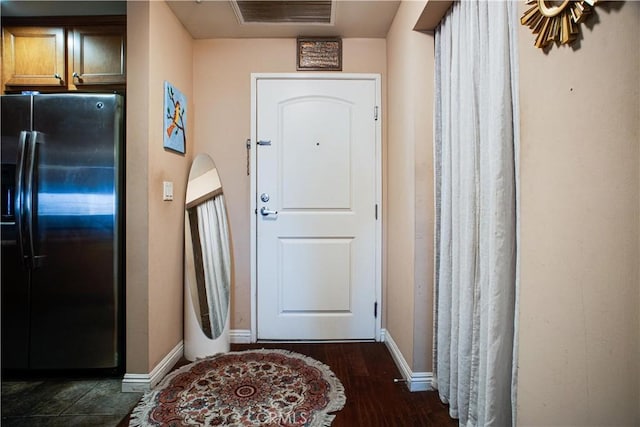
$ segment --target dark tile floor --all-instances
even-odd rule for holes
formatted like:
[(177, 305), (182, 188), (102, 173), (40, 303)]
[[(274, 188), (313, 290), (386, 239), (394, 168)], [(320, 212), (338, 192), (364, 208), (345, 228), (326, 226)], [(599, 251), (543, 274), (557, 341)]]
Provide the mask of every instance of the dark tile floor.
[(46, 426), (65, 427), (77, 426), (85, 427), (115, 427), (135, 406), (143, 393), (121, 393), (121, 379), (79, 379), (69, 380), (48, 379), (44, 380), (16, 381), (2, 381), (1, 390), (1, 427), (21, 426), (36, 427)]

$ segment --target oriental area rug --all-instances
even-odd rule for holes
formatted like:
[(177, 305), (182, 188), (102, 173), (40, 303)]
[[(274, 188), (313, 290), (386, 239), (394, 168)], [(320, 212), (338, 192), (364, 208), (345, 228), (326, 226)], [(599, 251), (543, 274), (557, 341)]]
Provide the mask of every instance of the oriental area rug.
[(266, 350), (262, 349), (225, 353), (195, 361), (172, 372), (153, 390), (147, 393), (131, 413), (130, 427), (147, 426), (303, 426), (309, 427), (330, 426), (335, 416), (331, 414), (343, 408), (346, 402), (344, 387), (328, 366), (312, 358), (293, 352), (282, 350)]

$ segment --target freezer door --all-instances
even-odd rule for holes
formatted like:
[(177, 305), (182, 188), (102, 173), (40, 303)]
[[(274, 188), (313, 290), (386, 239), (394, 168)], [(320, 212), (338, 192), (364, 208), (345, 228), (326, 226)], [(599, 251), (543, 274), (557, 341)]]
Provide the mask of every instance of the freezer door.
[(2, 192), (1, 254), (1, 299), (2, 369), (24, 369), (28, 367), (29, 317), (29, 289), (28, 272), (23, 264), (17, 240), (15, 201), (18, 141), (21, 132), (31, 130), (31, 96), (1, 96), (1, 134)]
[(119, 364), (120, 319), (119, 312), (120, 294), (119, 251), (119, 201), (120, 170), (119, 157), (122, 128), (122, 98), (117, 95), (92, 95), (63, 94), (34, 96), (34, 129), (38, 131), (42, 142), (38, 144), (37, 165), (35, 173), (34, 229), (38, 266), (32, 273), (31, 369), (74, 369), (117, 368)]

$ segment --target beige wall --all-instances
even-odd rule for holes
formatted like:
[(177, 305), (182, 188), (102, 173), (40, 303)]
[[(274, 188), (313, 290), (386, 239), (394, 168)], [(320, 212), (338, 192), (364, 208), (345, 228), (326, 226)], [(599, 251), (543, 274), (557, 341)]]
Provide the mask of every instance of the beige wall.
[(401, 4), (387, 36), (388, 84), (387, 204), (386, 217), (387, 236), (386, 303), (386, 327), (412, 370), (417, 372), (432, 371), (433, 307), (433, 231), (434, 227), (433, 162), (433, 73), (434, 69), (433, 36), (413, 31), (414, 26), (425, 6), (425, 1), (406, 1)]
[[(127, 25), (127, 79), (128, 87), (126, 101), (127, 114), (126, 145), (126, 276), (126, 372), (131, 373), (147, 373), (151, 370), (148, 365), (148, 270), (148, 237), (149, 233), (147, 216), (148, 210), (148, 161), (149, 106), (148, 92), (149, 56), (144, 53), (149, 51), (149, 4), (144, 2), (127, 2), (127, 10), (129, 25)], [(136, 25), (130, 25), (135, 18)]]
[[(518, 425), (640, 425), (640, 169), (639, 44), (638, 30), (640, 3), (628, 2), (619, 7), (598, 6), (598, 21), (591, 30), (583, 26), (584, 37), (578, 50), (554, 47), (547, 55), (532, 47), (533, 37), (525, 27), (520, 30), (521, 176), (521, 288)], [(217, 163), (228, 199), (231, 228), (234, 240), (235, 274), (231, 328), (250, 328), (249, 191), (244, 143), (250, 132), (250, 72), (295, 72), (295, 39), (198, 40), (193, 43), (164, 4), (129, 2), (129, 42), (127, 200), (128, 372), (147, 372), (182, 338), (182, 201), (189, 160), (194, 152), (208, 152)], [(432, 92), (433, 50), (431, 37), (410, 31), (425, 2), (403, 2), (387, 39), (344, 40), (344, 71), (381, 73), (389, 88), (383, 90), (384, 133), (384, 193), (386, 326), (414, 371), (431, 371), (432, 283), (432, 259), (432, 207), (431, 119)], [(195, 127), (186, 158), (162, 151), (160, 139), (161, 80), (169, 79), (192, 99), (190, 121)], [(161, 180), (174, 180), (176, 201), (160, 202)]]
[(618, 5), (598, 4), (596, 18), (581, 26), (583, 37), (578, 48), (554, 47), (547, 54), (533, 47), (534, 37), (524, 26), (519, 32), (521, 131), (521, 246), (520, 337), (518, 403), (518, 426), (560, 425), (585, 426), (617, 425), (640, 426), (640, 294), (640, 129), (640, 2), (626, 2)]
[[(194, 79), (195, 142), (194, 152), (207, 152), (216, 162), (225, 192), (233, 244), (234, 268), (235, 279), (232, 288), (231, 329), (251, 329), (250, 263), (250, 220), (251, 216), (249, 200), (250, 178), (246, 173), (247, 163), (245, 141), (251, 135), (251, 73), (295, 72), (296, 39), (211, 39), (194, 41)], [(353, 73), (379, 73), (383, 75), (383, 83), (386, 69), (385, 39), (343, 39), (343, 71)], [(384, 89), (383, 85), (383, 109), (384, 105)]]
[[(128, 2), (128, 74), (127, 113), (127, 241), (126, 279), (127, 291), (127, 373), (147, 373), (182, 340), (183, 246), (183, 218), (186, 183), (193, 150), (193, 57), (193, 40), (164, 2)], [(166, 79), (184, 93), (189, 101), (187, 108), (188, 119), (186, 157), (163, 149), (163, 84)], [(174, 181), (174, 202), (162, 201), (162, 181)]]

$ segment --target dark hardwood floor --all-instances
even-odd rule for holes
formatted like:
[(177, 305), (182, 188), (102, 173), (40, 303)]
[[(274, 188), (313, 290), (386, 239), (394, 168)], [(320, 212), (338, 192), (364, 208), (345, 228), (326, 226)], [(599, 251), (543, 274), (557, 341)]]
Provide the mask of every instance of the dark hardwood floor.
[[(458, 425), (457, 421), (450, 418), (448, 414), (448, 407), (441, 403), (436, 392), (410, 392), (404, 383), (392, 381), (401, 376), (384, 343), (259, 343), (255, 344), (232, 344), (231, 351), (264, 348), (276, 348), (288, 350), (309, 356), (327, 364), (344, 385), (347, 402), (345, 407), (337, 413), (332, 427), (357, 427), (396, 426), (400, 427), (423, 426), (445, 427)], [(117, 426), (123, 427), (128, 425), (128, 416)]]

